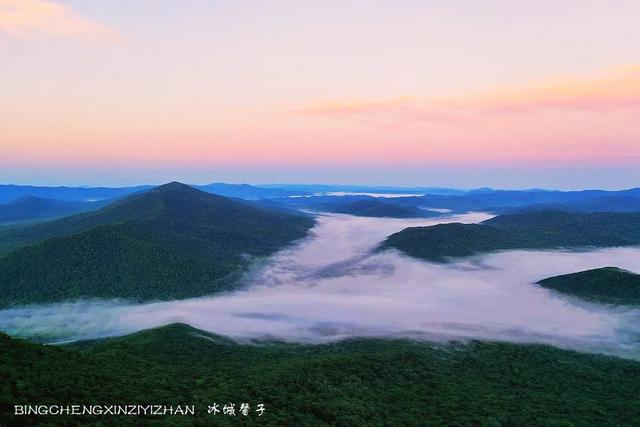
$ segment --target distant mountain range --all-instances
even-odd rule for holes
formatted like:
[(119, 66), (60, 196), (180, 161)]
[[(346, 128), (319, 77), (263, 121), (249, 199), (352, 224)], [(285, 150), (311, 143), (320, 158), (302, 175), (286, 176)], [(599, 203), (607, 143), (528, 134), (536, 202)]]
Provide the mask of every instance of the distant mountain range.
[[(604, 426), (640, 425), (640, 409), (637, 404), (640, 393), (640, 365), (638, 361), (574, 352), (543, 345), (471, 342), (466, 344), (439, 344), (387, 339), (356, 339), (321, 345), (306, 345), (268, 342), (263, 345), (243, 344), (182, 324), (171, 324), (122, 337), (85, 341), (56, 346), (36, 344), (0, 335), (0, 405), (0, 424), (9, 426), (42, 424), (71, 425), (100, 422), (106, 425), (119, 425), (123, 423), (171, 425), (204, 425), (221, 424), (299, 426), (427, 425), (484, 426), (591, 425)], [(196, 405), (193, 416), (150, 415), (137, 417), (105, 414), (99, 417), (83, 415), (13, 415), (14, 405), (52, 404), (107, 405), (117, 404)], [(236, 416), (209, 413), (207, 408), (215, 403), (221, 408), (228, 403), (235, 404)], [(244, 401), (251, 406), (247, 417), (240, 414), (239, 407)], [(258, 418), (258, 404), (264, 405), (265, 412)]]
[(260, 185), (261, 188), (282, 189), (301, 194), (349, 193), (392, 194), (420, 195), (424, 194), (443, 195), (461, 195), (470, 192), (494, 191), (490, 189), (465, 190), (440, 187), (410, 187), (388, 186), (339, 185), (337, 184), (270, 184), (268, 185)]
[(416, 206), (428, 208), (445, 208), (457, 213), (473, 211), (481, 211), (497, 213), (504, 213), (529, 209), (536, 210), (547, 210), (554, 209), (559, 210), (596, 211), (640, 211), (638, 203), (640, 199), (640, 187), (628, 190), (614, 191), (596, 190), (568, 191), (528, 190), (523, 191), (509, 190), (499, 190), (476, 192), (471, 192), (461, 195), (427, 195), (420, 197), (400, 198), (393, 201), (406, 206)]
[(615, 192), (600, 190), (590, 190), (570, 192), (539, 190), (508, 191), (485, 189), (480, 189), (456, 195), (439, 195), (429, 194), (422, 196), (413, 196), (409, 194), (405, 197), (375, 197), (365, 194), (326, 195), (318, 194), (312, 197), (294, 197), (274, 198), (270, 200), (271, 204), (292, 208), (313, 210), (323, 212), (347, 213), (359, 216), (390, 217), (404, 218), (411, 217), (431, 217), (444, 215), (428, 209), (446, 210), (450, 213), (464, 213), (472, 211), (481, 211), (499, 214), (536, 211), (599, 212), (640, 212), (640, 188)]
[[(78, 201), (82, 202), (115, 199), (138, 192), (147, 191), (156, 187), (150, 185), (118, 188), (104, 187), (49, 187), (9, 185), (0, 185), (0, 203), (4, 203), (28, 196), (66, 201)], [(285, 197), (293, 195), (306, 195), (306, 192), (295, 192), (282, 189), (263, 188), (244, 184), (213, 183), (193, 187), (209, 193), (230, 197), (248, 199), (253, 199), (279, 197)]]
[[(617, 191), (594, 190), (574, 191), (557, 191), (536, 189), (522, 190), (495, 190), (488, 188), (480, 188), (469, 191), (435, 187), (397, 187), (383, 186), (279, 184), (273, 185), (261, 185), (214, 183), (194, 187), (206, 192), (223, 196), (258, 201), (264, 206), (283, 211), (294, 209), (306, 209), (327, 212), (343, 212), (361, 216), (420, 217), (432, 216), (427, 209), (445, 209), (454, 213), (481, 211), (499, 214), (547, 210), (578, 212), (640, 212), (640, 188)], [(152, 186), (114, 188), (100, 187), (48, 187), (0, 185), (0, 203), (6, 203), (20, 198), (29, 197), (78, 202), (116, 200), (131, 194), (151, 190)], [(53, 218), (59, 215), (55, 207), (50, 212), (43, 208), (38, 211), (37, 218)], [(373, 209), (358, 209), (356, 202), (374, 198), (369, 196), (381, 196), (367, 202), (370, 206), (379, 205)], [(23, 215), (14, 215), (11, 221), (16, 222), (33, 219), (28, 208)], [(401, 195), (405, 197), (388, 197), (392, 195)], [(388, 205), (381, 205), (383, 201)]]
[(460, 257), (501, 250), (572, 248), (624, 246), (640, 244), (640, 213), (577, 213), (545, 211), (496, 216), (479, 224), (450, 223), (424, 227), (411, 227), (389, 236), (380, 248), (395, 248), (413, 256), (431, 261), (444, 262), (450, 257)]
[(605, 267), (597, 269), (551, 277), (537, 282), (541, 286), (566, 294), (600, 303), (634, 305), (640, 305), (640, 275), (632, 272), (614, 267)]
[(121, 199), (102, 209), (40, 224), (4, 229), (0, 235), (0, 240), (6, 255), (0, 258), (0, 306), (39, 302), (51, 302), (84, 297), (129, 298), (136, 300), (173, 299), (202, 295), (228, 289), (235, 284), (231, 278), (246, 266), (250, 257), (265, 256), (304, 236), (314, 222), (312, 218), (259, 209), (244, 202), (210, 194), (176, 182)]
[(631, 196), (622, 195), (600, 196), (587, 199), (561, 203), (535, 204), (514, 208), (506, 208), (498, 209), (497, 212), (509, 213), (513, 213), (531, 211), (547, 211), (552, 210), (556, 211), (579, 212), (640, 212), (640, 196), (634, 196), (637, 192), (631, 192)]

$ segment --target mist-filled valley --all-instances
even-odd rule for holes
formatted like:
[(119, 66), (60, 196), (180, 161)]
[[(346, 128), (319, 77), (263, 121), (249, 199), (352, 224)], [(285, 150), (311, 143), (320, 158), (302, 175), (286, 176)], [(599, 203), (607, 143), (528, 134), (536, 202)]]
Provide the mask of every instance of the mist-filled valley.
[(559, 347), (635, 358), (639, 356), (640, 310), (629, 306), (615, 306), (591, 303), (544, 289), (534, 283), (550, 276), (612, 265), (633, 271), (640, 271), (640, 249), (635, 247), (574, 251), (506, 251), (453, 260), (448, 263), (431, 263), (409, 257), (394, 249), (378, 251), (377, 246), (388, 236), (409, 226), (426, 226), (444, 222), (475, 223), (492, 217), (482, 212), (422, 219), (374, 218), (335, 214), (320, 214), (308, 237), (267, 258), (258, 261), (242, 278), (237, 290), (200, 298), (138, 304), (120, 300), (85, 300), (43, 305), (18, 306), (0, 311), (0, 331), (48, 342), (57, 342), (125, 334), (174, 322), (183, 322), (210, 332), (228, 336), (240, 341), (263, 339), (319, 343), (360, 336), (381, 337), (402, 337), (426, 341), (441, 341), (474, 339), (553, 344)]
[(640, 426), (640, 48), (640, 1), (230, 1), (0, 0), (0, 125), (0, 426), (60, 426), (538, 427)]
[[(0, 205), (0, 284), (0, 424), (91, 423), (103, 420), (118, 426), (123, 418), (116, 414), (54, 416), (29, 407), (32, 402), (141, 404), (186, 402), (194, 408), (185, 425), (231, 425), (242, 416), (252, 425), (264, 414), (265, 425), (384, 425), (551, 425), (566, 421), (579, 425), (639, 425), (640, 360), (640, 217), (637, 191), (528, 191), (314, 187), (259, 187), (229, 184), (194, 186), (173, 182), (159, 186), (127, 189), (44, 188)], [(211, 414), (215, 402), (246, 402), (269, 412), (238, 414)], [(134, 421), (176, 423), (175, 413), (152, 415), (142, 412)], [(32, 187), (10, 186), (11, 194), (32, 192)]]

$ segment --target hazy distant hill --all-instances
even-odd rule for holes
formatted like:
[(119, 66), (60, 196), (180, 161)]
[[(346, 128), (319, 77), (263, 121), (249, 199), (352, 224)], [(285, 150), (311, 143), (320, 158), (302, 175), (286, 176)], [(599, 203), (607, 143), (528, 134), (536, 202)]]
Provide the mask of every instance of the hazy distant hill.
[(57, 218), (83, 212), (95, 210), (105, 206), (110, 201), (86, 202), (76, 202), (47, 199), (31, 196), (26, 196), (7, 203), (0, 204), (0, 223), (12, 223), (26, 221), (40, 220)]
[(31, 196), (36, 197), (69, 201), (94, 201), (112, 199), (153, 188), (150, 186), (141, 186), (116, 188), (108, 187), (56, 187), (34, 186), (8, 185), (0, 185), (0, 203), (5, 203), (23, 197)]
[(270, 199), (269, 203), (274, 206), (323, 212), (348, 214), (357, 216), (372, 217), (414, 218), (442, 216), (440, 213), (398, 203), (398, 198), (394, 198), (374, 197), (366, 195), (321, 195), (309, 197), (291, 197)]
[[(581, 425), (613, 426), (640, 425), (640, 406), (636, 404), (640, 391), (640, 362), (568, 351), (547, 346), (498, 343), (479, 343), (440, 345), (403, 340), (357, 339), (322, 345), (307, 345), (276, 343), (242, 345), (225, 338), (181, 324), (173, 324), (118, 338), (79, 342), (65, 346), (46, 346), (13, 339), (0, 333), (0, 425), (15, 425), (49, 422), (53, 424), (99, 422), (111, 425), (127, 422), (141, 425), (150, 423), (211, 425), (212, 420), (223, 425), (323, 426), (406, 425), (496, 426)], [(144, 420), (131, 417), (43, 416), (13, 417), (13, 405), (35, 403), (67, 404), (196, 404), (196, 416), (149, 416)], [(206, 409), (215, 402), (220, 405), (245, 402), (251, 405), (250, 415), (231, 417), (209, 414)], [(258, 418), (255, 409), (260, 402), (265, 408), (264, 416)]]
[(313, 219), (254, 208), (245, 203), (206, 193), (180, 183), (171, 183), (124, 199), (100, 210), (14, 230), (22, 237), (40, 242), (11, 252), (0, 259), (0, 305), (37, 302), (48, 302), (80, 297), (119, 297), (140, 300), (178, 298), (201, 295), (230, 288), (231, 282), (224, 280), (247, 264), (247, 256), (262, 256), (270, 254), (291, 242), (304, 236), (313, 223)]
[(266, 188), (254, 186), (247, 184), (237, 184), (213, 183), (208, 185), (194, 186), (203, 191), (228, 197), (247, 199), (260, 199), (267, 198), (286, 197), (294, 195), (304, 195), (308, 194), (307, 192), (295, 191), (291, 191), (279, 188)]
[(413, 218), (435, 216), (442, 215), (435, 212), (426, 211), (418, 208), (401, 206), (392, 202), (392, 199), (379, 200), (375, 198), (355, 201), (336, 205), (331, 211), (337, 213), (351, 214), (356, 216), (373, 217)]
[(640, 212), (640, 197), (626, 196), (603, 196), (573, 202), (549, 204), (537, 204), (514, 208), (507, 208), (500, 210), (506, 213), (513, 213), (531, 211), (550, 211), (548, 210), (575, 212)]
[[(388, 194), (390, 193), (412, 195), (430, 194), (441, 195), (458, 195), (467, 193), (469, 191), (451, 188), (435, 187), (410, 187), (388, 186), (343, 185), (333, 184), (271, 184), (269, 185), (260, 185), (259, 187), (263, 188), (282, 189), (294, 192), (311, 194), (328, 193), (357, 193)], [(481, 191), (486, 189), (477, 189)]]
[(636, 305), (640, 304), (640, 275), (632, 272), (614, 267), (601, 268), (547, 278), (538, 282), (542, 286), (560, 292), (598, 302), (618, 304), (631, 304)]
[(519, 249), (541, 249), (624, 246), (640, 244), (640, 213), (577, 213), (540, 211), (498, 216), (478, 224), (449, 223), (426, 227), (411, 227), (389, 236), (381, 246), (382, 249), (391, 247), (401, 250), (410, 255), (432, 261), (446, 261), (448, 257), (470, 256), (475, 254), (500, 250)]
[(442, 208), (449, 209), (455, 212), (480, 211), (487, 211), (497, 213), (505, 213), (517, 208), (540, 205), (546, 205), (545, 211), (558, 207), (558, 210), (565, 210), (576, 204), (577, 210), (590, 211), (637, 211), (638, 201), (640, 201), (640, 187), (628, 190), (616, 191), (595, 190), (573, 191), (525, 190), (500, 190), (477, 192), (472, 192), (462, 195), (427, 195), (420, 197), (415, 197), (398, 199), (398, 203), (406, 205), (433, 208)]

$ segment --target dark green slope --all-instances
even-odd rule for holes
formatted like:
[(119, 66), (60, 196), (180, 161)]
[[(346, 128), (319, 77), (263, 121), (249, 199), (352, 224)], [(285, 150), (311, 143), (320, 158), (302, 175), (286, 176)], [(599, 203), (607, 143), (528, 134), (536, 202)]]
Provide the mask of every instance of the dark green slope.
[[(561, 350), (547, 346), (480, 343), (435, 346), (402, 340), (353, 340), (318, 346), (275, 343), (256, 345), (241, 345), (182, 324), (175, 324), (119, 338), (84, 342), (65, 347), (44, 346), (13, 339), (0, 334), (0, 424), (13, 425), (20, 421), (61, 423), (69, 421), (71, 417), (16, 419), (6, 410), (13, 405), (31, 403), (196, 404), (196, 418), (164, 418), (164, 424), (237, 425), (244, 424), (313, 426), (410, 425), (465, 426), (474, 425), (531, 426), (554, 425), (584, 425), (615, 426), (640, 424), (640, 406), (636, 403), (640, 390), (640, 362)], [(247, 419), (208, 415), (206, 407), (214, 402), (264, 403), (267, 411), (259, 420), (254, 413)], [(75, 417), (71, 421), (140, 426), (145, 421), (128, 417), (112, 418)]]
[(447, 257), (457, 257), (468, 256), (480, 252), (489, 252), (498, 249), (509, 249), (518, 247), (518, 242), (511, 233), (492, 227), (475, 224), (449, 223), (426, 227), (409, 227), (388, 237), (380, 247), (384, 249), (392, 247), (403, 251), (412, 256), (432, 261), (444, 262)]
[(238, 267), (237, 261), (226, 265), (220, 262), (212, 263), (186, 257), (166, 248), (135, 237), (119, 226), (102, 225), (76, 235), (52, 239), (17, 251), (0, 260), (0, 307), (19, 304), (46, 303), (84, 297), (101, 298), (129, 298), (139, 301), (146, 300), (184, 298), (212, 293), (229, 289), (232, 285), (231, 276), (226, 280), (220, 279)]
[(530, 240), (532, 245), (547, 246), (618, 246), (631, 245), (640, 243), (640, 212), (630, 213), (613, 213), (609, 212), (587, 213), (577, 213), (546, 211), (497, 216), (485, 221), (481, 224), (520, 234), (523, 241)]
[(614, 267), (606, 267), (547, 278), (538, 282), (542, 286), (563, 293), (602, 303), (623, 304), (631, 304), (636, 305), (640, 304), (640, 275)]
[(381, 246), (382, 249), (394, 247), (410, 255), (432, 261), (444, 262), (449, 257), (467, 256), (499, 250), (573, 248), (626, 246), (640, 244), (640, 213), (576, 213), (541, 211), (498, 216), (478, 224), (468, 224), (452, 223), (426, 227), (411, 227), (389, 236)]
[(43, 303), (81, 297), (117, 297), (141, 300), (181, 298), (201, 295), (229, 289), (233, 275), (239, 273), (248, 261), (247, 256), (264, 256), (303, 236), (313, 224), (312, 219), (253, 208), (241, 202), (208, 194), (178, 183), (171, 183), (142, 194), (132, 196), (104, 209), (33, 227), (41, 238), (49, 234), (60, 235), (14, 251), (0, 259), (0, 306), (22, 303)]

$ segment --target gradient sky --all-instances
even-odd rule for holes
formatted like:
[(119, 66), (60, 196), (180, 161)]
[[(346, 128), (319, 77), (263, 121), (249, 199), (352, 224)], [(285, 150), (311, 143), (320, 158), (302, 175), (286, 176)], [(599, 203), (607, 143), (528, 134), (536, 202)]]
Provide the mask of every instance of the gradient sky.
[(559, 0), (530, 2), (461, 0), (423, 1), (317, 1), (111, 0), (89, 1), (0, 0), (0, 183), (114, 185), (163, 182), (175, 179), (193, 183), (218, 181), (259, 183), (296, 182), (408, 185), (581, 188), (587, 187), (618, 188), (640, 185), (640, 1)]

